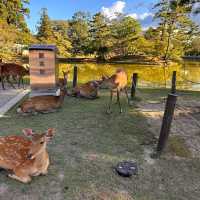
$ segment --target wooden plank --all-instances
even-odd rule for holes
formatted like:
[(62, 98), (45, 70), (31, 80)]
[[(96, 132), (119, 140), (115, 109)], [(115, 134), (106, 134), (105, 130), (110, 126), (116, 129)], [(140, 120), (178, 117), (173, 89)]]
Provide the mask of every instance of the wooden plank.
[(15, 105), (26, 95), (31, 91), (29, 89), (25, 89), (27, 90), (24, 90), (17, 95), (9, 101), (3, 106), (0, 108), (0, 118), (5, 116), (5, 113), (8, 111)]

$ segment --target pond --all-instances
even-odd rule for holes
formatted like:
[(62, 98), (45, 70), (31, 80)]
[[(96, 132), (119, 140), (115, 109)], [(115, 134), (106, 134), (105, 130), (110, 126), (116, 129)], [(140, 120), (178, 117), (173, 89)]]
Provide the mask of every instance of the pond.
[(165, 87), (165, 78), (166, 80), (167, 87), (170, 87), (171, 83), (171, 79), (173, 71), (177, 71), (177, 88), (181, 89), (185, 89), (200, 90), (200, 62), (194, 61), (185, 61), (180, 64), (176, 63), (170, 64), (164, 71), (163, 65), (152, 65), (130, 64), (118, 64), (86, 63), (59, 63), (59, 72), (62, 77), (62, 70), (66, 71), (66, 69), (70, 71), (69, 77), (69, 81), (72, 81), (73, 77), (73, 69), (74, 65), (78, 65), (78, 83), (82, 83), (86, 82), (90, 80), (96, 80), (100, 79), (104, 75), (111, 75), (115, 72), (117, 68), (124, 68), (128, 74), (128, 78), (129, 86), (131, 83), (131, 78), (133, 73), (138, 73), (139, 78), (138, 83), (139, 87)]

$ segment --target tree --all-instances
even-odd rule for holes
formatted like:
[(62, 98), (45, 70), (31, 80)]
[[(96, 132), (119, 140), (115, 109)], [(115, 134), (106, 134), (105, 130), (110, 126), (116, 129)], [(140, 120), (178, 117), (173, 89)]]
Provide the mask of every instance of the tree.
[(2, 20), (0, 20), (0, 33), (1, 31), (0, 38), (0, 59), (2, 59), (6, 61), (16, 59), (17, 57), (21, 57), (20, 52), (16, 51), (16, 47), (22, 48), (25, 46), (35, 42), (35, 38), (28, 32), (24, 32), (20, 31), (13, 25), (8, 25), (6, 21)]
[(163, 0), (154, 6), (157, 10), (158, 9), (154, 17), (160, 19), (159, 27), (161, 31), (160, 38), (162, 48), (163, 46), (164, 48), (164, 52), (161, 51), (162, 54), (160, 56), (166, 61), (171, 58), (177, 58), (183, 55), (185, 46), (187, 43), (189, 33), (191, 35), (195, 33), (196, 29), (194, 29), (194, 24), (190, 18), (189, 17), (188, 13), (190, 13), (192, 9), (188, 7), (188, 5), (183, 4), (182, 5), (181, 0), (176, 1), (174, 0)]
[(135, 48), (135, 43), (137, 40), (141, 35), (141, 27), (139, 22), (131, 17), (122, 17), (112, 21), (111, 29), (114, 43), (113, 44), (113, 48), (119, 54), (124, 56), (129, 54), (136, 53), (137, 50)]
[(86, 54), (87, 52), (87, 48), (89, 44), (89, 24), (90, 14), (86, 12), (82, 12), (80, 11), (78, 12), (77, 12), (73, 15), (72, 19), (69, 24), (70, 24), (69, 32), (68, 34), (72, 44), (72, 53), (75, 54)]
[(0, 53), (0, 58), (2, 58), (6, 60), (16, 59), (17, 56), (22, 56), (18, 54), (20, 52), (15, 49), (21, 49), (26, 45), (28, 45), (34, 42), (34, 38), (31, 34), (28, 28), (25, 19), (25, 15), (26, 17), (29, 13), (29, 9), (25, 6), (27, 6), (29, 2), (29, 0), (0, 0)]
[(28, 4), (29, 4), (29, 0), (0, 0), (0, 19), (6, 22), (7, 22), (8, 25), (13, 25), (19, 29), (23, 31), (28, 31), (27, 25), (25, 21), (25, 15), (26, 17), (29, 13), (29, 9), (25, 6)]
[(199, 5), (200, 1), (200, 0), (180, 0), (180, 4), (188, 7), (188, 11), (193, 12), (195, 14), (199, 14), (200, 12), (200, 3)]
[(38, 30), (37, 35), (37, 39), (43, 43), (48, 43), (52, 41), (53, 39), (53, 31), (51, 21), (48, 15), (48, 12), (46, 8), (42, 8), (41, 13), (41, 15), (38, 27), (37, 28)]
[(179, 58), (184, 55), (184, 52), (186, 48), (188, 40), (188, 34), (190, 34), (190, 38), (193, 35), (196, 30), (193, 28), (194, 24), (191, 19), (190, 19), (188, 14), (191, 12), (192, 8), (186, 4), (182, 3), (182, 0), (163, 0), (161, 1), (155, 5), (155, 8), (158, 9), (155, 15), (155, 18), (158, 18), (160, 21), (159, 27), (161, 28), (161, 46), (164, 47), (164, 54), (162, 51), (160, 56), (165, 60), (163, 67), (164, 71), (165, 84), (166, 86), (166, 68), (168, 64), (168, 60), (171, 59), (175, 59)]
[(71, 42), (69, 41), (68, 34), (69, 25), (67, 21), (61, 20), (51, 20), (48, 15), (48, 12), (46, 8), (43, 8), (42, 10), (38, 28), (37, 39), (41, 42), (39, 43), (48, 44), (53, 44), (57, 46), (59, 55), (62, 56), (66, 57), (70, 55), (71, 46)]
[(106, 57), (110, 50), (112, 46), (112, 36), (110, 26), (106, 20), (106, 18), (100, 13), (98, 13), (93, 16), (90, 26), (90, 35), (91, 33), (93, 51), (97, 54), (99, 59), (102, 60), (106, 60)]
[(71, 44), (70, 40), (68, 36), (69, 25), (68, 21), (60, 20), (53, 20), (55, 21), (51, 21), (53, 32), (53, 39), (52, 39), (55, 43), (56, 44), (59, 51), (59, 55), (62, 56), (66, 57), (70, 56), (70, 52), (72, 47)]

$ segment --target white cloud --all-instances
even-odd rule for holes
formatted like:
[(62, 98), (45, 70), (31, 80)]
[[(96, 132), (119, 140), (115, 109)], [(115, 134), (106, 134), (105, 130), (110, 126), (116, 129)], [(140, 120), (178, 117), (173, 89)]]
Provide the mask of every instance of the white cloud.
[(124, 13), (124, 9), (126, 5), (127, 4), (123, 1), (119, 1), (121, 0), (117, 1), (110, 7), (103, 7), (101, 8), (101, 12), (103, 15), (111, 20), (116, 18), (117, 17), (117, 13)]
[(128, 14), (128, 16), (133, 17), (135, 19), (140, 20), (144, 20), (149, 17), (153, 17), (154, 15), (155, 14), (148, 12), (147, 12), (140, 14), (134, 13)]
[[(110, 7), (102, 7), (101, 9), (101, 13), (106, 17), (111, 20), (117, 18), (117, 14), (119, 13), (123, 14), (124, 12), (124, 10), (126, 6), (126, 2), (124, 1), (119, 0), (117, 1)], [(151, 17), (155, 16), (152, 14), (154, 13), (146, 12), (141, 14), (133, 13), (129, 14), (126, 16), (130, 16), (138, 20), (143, 20), (147, 18), (147, 17)]]
[(125, 11), (124, 11), (126, 6), (126, 2), (121, 0), (117, 0), (116, 2), (111, 5), (111, 7), (103, 7), (101, 8), (101, 12), (104, 16), (110, 20), (117, 18), (119, 13), (121, 14), (125, 14), (127, 15), (125, 16), (129, 16), (141, 22), (142, 26), (146, 29), (150, 26), (152, 26), (154, 25), (152, 19), (154, 15), (154, 14), (150, 12), (146, 12), (138, 14), (139, 13), (134, 13), (126, 14)]

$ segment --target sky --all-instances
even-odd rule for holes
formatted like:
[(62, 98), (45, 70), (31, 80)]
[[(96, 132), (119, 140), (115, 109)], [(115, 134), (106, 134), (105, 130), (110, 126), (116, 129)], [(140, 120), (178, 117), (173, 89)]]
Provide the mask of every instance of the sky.
[(98, 12), (102, 12), (105, 16), (111, 19), (115, 18), (115, 13), (117, 12), (126, 14), (132, 17), (138, 19), (141, 23), (144, 30), (150, 26), (155, 26), (155, 22), (153, 22), (153, 12), (152, 8), (156, 1), (154, 0), (143, 0), (139, 1), (127, 0), (30, 0), (30, 6), (29, 4), (30, 11), (30, 15), (28, 19), (27, 17), (27, 22), (29, 27), (32, 32), (36, 32), (36, 26), (39, 20), (40, 16), (40, 12), (41, 8), (47, 8), (50, 19), (63, 19), (61, 20), (71, 19), (74, 13), (78, 11), (89, 11), (92, 15)]

